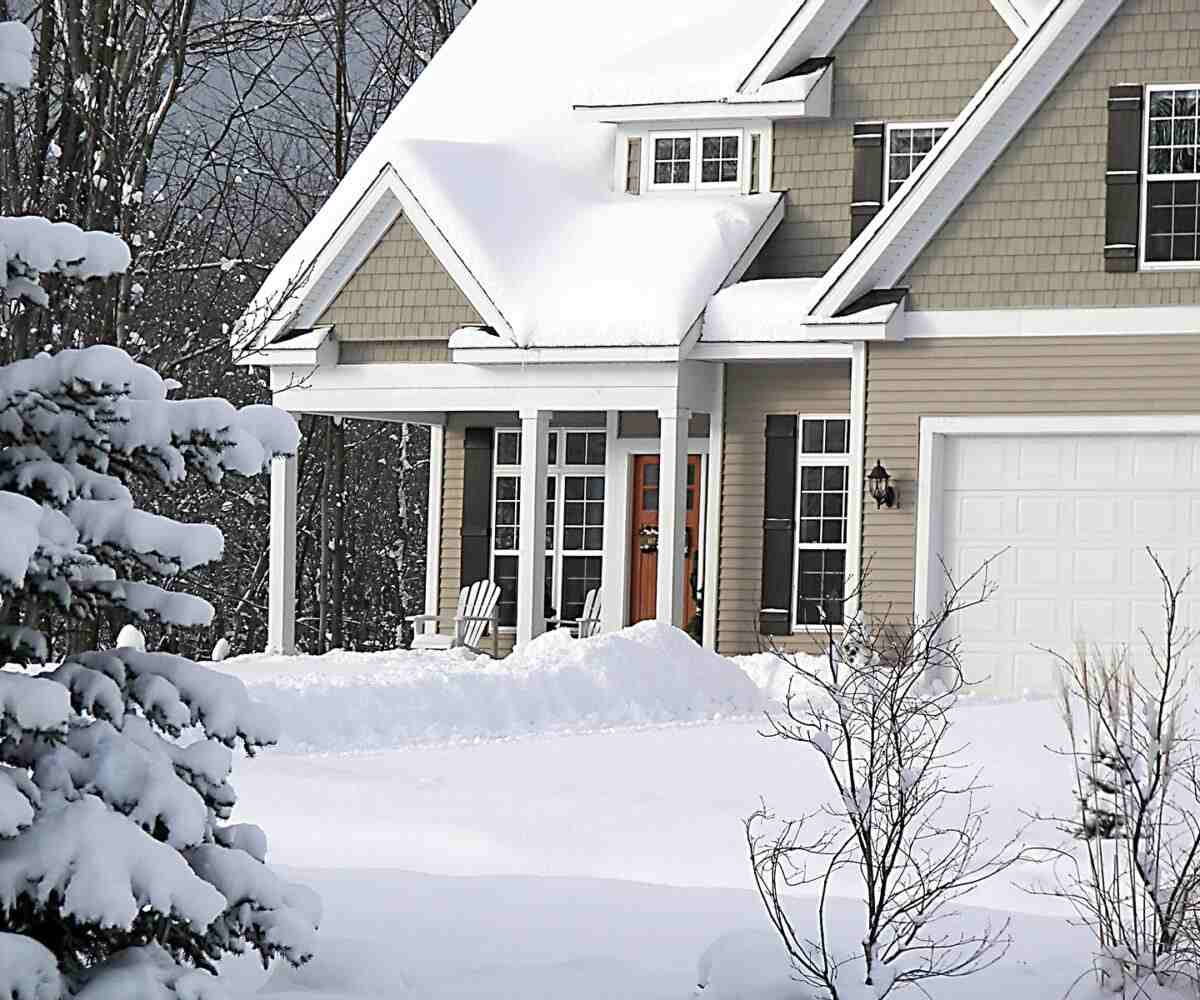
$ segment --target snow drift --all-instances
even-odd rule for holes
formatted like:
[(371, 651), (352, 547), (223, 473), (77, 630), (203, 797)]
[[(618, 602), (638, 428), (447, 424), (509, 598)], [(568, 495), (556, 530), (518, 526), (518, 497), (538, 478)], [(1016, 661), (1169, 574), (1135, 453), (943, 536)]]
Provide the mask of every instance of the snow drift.
[(651, 723), (682, 722), (758, 713), (765, 704), (759, 689), (734, 662), (702, 648), (676, 628), (647, 621), (630, 628), (584, 640), (572, 639), (566, 631), (550, 632), (499, 662), (463, 651), (428, 653), (400, 651), (371, 654), (336, 651), (322, 656), (244, 656), (225, 661), (219, 667), (242, 678), (254, 699), (269, 706), (282, 722), (281, 750), (334, 752), (372, 750), (410, 745), (467, 741)]

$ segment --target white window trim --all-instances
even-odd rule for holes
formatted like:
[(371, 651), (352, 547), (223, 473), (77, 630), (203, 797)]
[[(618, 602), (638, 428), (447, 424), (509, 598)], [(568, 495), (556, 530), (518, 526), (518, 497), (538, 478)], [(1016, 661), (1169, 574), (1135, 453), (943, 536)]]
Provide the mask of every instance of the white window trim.
[[(695, 130), (685, 131), (657, 131), (648, 133), (649, 152), (648, 157), (648, 171), (644, 179), (648, 182), (643, 185), (643, 190), (662, 192), (678, 192), (695, 190), (697, 186), (698, 156), (698, 134)], [(655, 181), (654, 176), (656, 160), (655, 155), (656, 141), (664, 139), (684, 139), (690, 139), (689, 181), (685, 183), (660, 183)]]
[[(891, 138), (893, 131), (928, 129), (948, 129), (953, 125), (953, 121), (904, 122), (886, 122), (884, 128), (884, 167), (882, 192), (884, 205), (891, 199), (890, 191), (891, 175), (890, 161), (891, 157)], [(910, 179), (914, 173), (909, 174)]]
[[(1200, 90), (1200, 83), (1185, 83), (1149, 84), (1144, 87), (1141, 152), (1141, 171), (1139, 199), (1138, 264), (1140, 271), (1191, 271), (1200, 270), (1200, 261), (1147, 261), (1146, 256), (1148, 241), (1148, 187), (1152, 180), (1149, 174), (1150, 122), (1151, 97), (1156, 92), (1167, 90)], [(1154, 175), (1154, 182), (1169, 180), (1192, 181), (1200, 180), (1200, 171), (1186, 174)]]
[[(819, 624), (803, 624), (798, 622), (799, 598), (799, 566), (801, 550), (819, 550), (840, 549), (845, 553), (844, 578), (842, 599), (844, 618), (849, 616), (851, 609), (846, 601), (845, 583), (857, 577), (857, 568), (851, 566), (851, 559), (856, 550), (850, 535), (856, 519), (849, 513), (857, 495), (854, 487), (855, 443), (855, 429), (852, 414), (846, 412), (830, 413), (805, 413), (797, 413), (796, 456), (796, 476), (794, 518), (792, 583), (790, 599), (790, 624), (792, 634), (802, 635), (828, 632), (830, 627)], [(809, 465), (842, 466), (847, 469), (845, 523), (844, 540), (841, 544), (820, 542), (802, 543), (799, 539), (801, 512), (801, 473), (807, 455)], [(802, 452), (804, 420), (847, 420), (847, 450), (844, 454), (812, 453)], [(836, 634), (844, 633), (844, 625), (834, 625), (831, 630)]]
[[(773, 123), (768, 119), (742, 118), (723, 123), (707, 122), (697, 123), (674, 120), (642, 124), (627, 124), (618, 127), (614, 147), (612, 183), (614, 192), (624, 192), (627, 166), (627, 142), (638, 137), (642, 140), (641, 179), (641, 196), (679, 195), (700, 190), (716, 193), (749, 194), (750, 184), (749, 142), (751, 133), (760, 135), (760, 149), (758, 185), (760, 195), (772, 192)], [(739, 177), (737, 183), (723, 182), (703, 184), (695, 183), (699, 175), (699, 136), (730, 135), (739, 135)], [(669, 137), (693, 137), (692, 183), (688, 185), (653, 184), (653, 139)]]
[[(697, 187), (702, 190), (742, 190), (744, 181), (748, 187), (748, 133), (742, 129), (699, 130), (694, 141), (694, 166), (693, 171)], [(705, 182), (702, 178), (703, 155), (702, 150), (704, 138), (728, 138), (733, 137), (738, 140), (737, 175), (734, 181), (728, 182), (719, 181)]]
[[(606, 527), (610, 514), (609, 486), (606, 475), (606, 464), (572, 465), (565, 463), (566, 433), (606, 434), (606, 428), (587, 426), (550, 426), (549, 433), (556, 434), (556, 454), (547, 458), (547, 478), (555, 479), (553, 546), (543, 554), (551, 557), (553, 589), (557, 613), (562, 614), (563, 559), (569, 557), (596, 557), (601, 559), (602, 575), (607, 571), (604, 548), (597, 549), (567, 550), (563, 546), (565, 488), (564, 481), (569, 476), (597, 476), (605, 481), (604, 513)], [(520, 557), (517, 549), (496, 549), (496, 508), (495, 483), (499, 477), (516, 477), (520, 488), (521, 465), (501, 465), (493, 457), (491, 513), (490, 571), (493, 576), (496, 556)], [(501, 433), (516, 433), (519, 439), (520, 429), (507, 426), (496, 426), (493, 431), (493, 456), (497, 453), (496, 442)], [(515, 634), (515, 626), (503, 625), (498, 628), (501, 634)]]

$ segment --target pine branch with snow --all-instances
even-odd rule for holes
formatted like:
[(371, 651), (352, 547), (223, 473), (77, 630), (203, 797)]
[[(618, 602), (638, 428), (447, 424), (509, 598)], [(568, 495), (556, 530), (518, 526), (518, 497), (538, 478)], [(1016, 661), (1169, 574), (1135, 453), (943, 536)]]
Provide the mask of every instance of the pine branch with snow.
[[(311, 957), (320, 908), (310, 891), (285, 883), (266, 864), (266, 834), (253, 826), (229, 823), (237, 798), (229, 781), (235, 750), (251, 754), (278, 741), (274, 718), (249, 698), (241, 681), (169, 653), (149, 652), (135, 628), (117, 650), (75, 653), (58, 665), (48, 664), (48, 644), (38, 628), (47, 614), (86, 619), (107, 606), (181, 626), (207, 624), (214, 611), (206, 601), (160, 583), (220, 558), (224, 539), (213, 525), (184, 523), (139, 509), (134, 493), (169, 488), (191, 473), (218, 483), (226, 473), (261, 474), (274, 456), (295, 453), (300, 433), (290, 415), (266, 406), (234, 407), (222, 399), (172, 400), (165, 380), (115, 347), (96, 346), (0, 365), (0, 649), (9, 665), (0, 669), (0, 997), (49, 1000), (218, 1000), (215, 966), (223, 955), (254, 951), (263, 959), (302, 963)], [(116, 238), (34, 218), (0, 218), (0, 298), (24, 298), (35, 307), (47, 301), (41, 278), (51, 273), (79, 282), (124, 271), (128, 249)], [(11, 93), (28, 86), (31, 40), (22, 25), (0, 24), (0, 90)]]

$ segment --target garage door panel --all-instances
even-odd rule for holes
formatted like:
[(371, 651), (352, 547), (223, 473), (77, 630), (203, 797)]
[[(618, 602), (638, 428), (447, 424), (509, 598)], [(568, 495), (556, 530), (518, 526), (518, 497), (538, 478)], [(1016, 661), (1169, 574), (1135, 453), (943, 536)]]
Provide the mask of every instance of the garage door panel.
[(1131, 663), (1144, 666), (1147, 660), (1139, 630), (1144, 629), (1157, 641), (1162, 630), (1161, 586), (1156, 572), (1144, 550), (1148, 545), (1160, 554), (1172, 577), (1197, 566), (1196, 598), (1181, 610), (1181, 618), (1200, 627), (1200, 435), (1152, 435), (1004, 436), (948, 437), (944, 444), (939, 516), (934, 520), (933, 542), (960, 581), (1007, 547), (988, 572), (999, 588), (990, 602), (963, 615), (959, 625), (968, 677), (990, 676), (984, 688), (997, 694), (1052, 693), (1058, 685), (1054, 658), (1034, 647), (1047, 647), (1071, 657), (1080, 639), (1107, 656), (1126, 646)]

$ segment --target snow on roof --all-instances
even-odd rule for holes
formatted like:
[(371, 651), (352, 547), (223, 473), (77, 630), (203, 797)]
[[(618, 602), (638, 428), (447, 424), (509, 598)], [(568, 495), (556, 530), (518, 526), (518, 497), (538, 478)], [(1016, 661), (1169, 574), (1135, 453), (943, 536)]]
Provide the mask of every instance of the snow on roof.
[(740, 0), (735, 4), (702, 0), (694, 4), (669, 5), (661, 2), (638, 14), (638, 19), (644, 23), (648, 13), (651, 19), (638, 44), (607, 60), (572, 96), (577, 104), (599, 106), (720, 100), (736, 94), (750, 67), (766, 51), (797, 4), (783, 0)]
[[(699, 74), (721, 33), (737, 31), (737, 54), (722, 62), (722, 75), (741, 63), (758, 26), (773, 27), (796, 0), (748, 0), (732, 17), (727, 0), (645, 4), (642, 0), (573, 5), (567, 19), (558, 0), (480, 0), (399, 105), (302, 236), (279, 263), (246, 314), (276, 308), (287, 282), (315, 259), (381, 171), (391, 166), (493, 304), (517, 345), (671, 346), (679, 343), (761, 230), (777, 222), (780, 196), (689, 193), (674, 197), (629, 196), (613, 192), (614, 126), (579, 120), (571, 107), (580, 89), (624, 60), (646, 59), (647, 38), (673, 41)], [(686, 64), (654, 67), (661, 79), (688, 72)], [(679, 41), (689, 37), (706, 40), (709, 48), (693, 50)]]
[(709, 303), (705, 312), (701, 340), (705, 342), (782, 342), (796, 339), (798, 331), (809, 319), (807, 311), (812, 294), (820, 279), (806, 277), (751, 280), (731, 285), (717, 293)]

